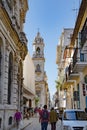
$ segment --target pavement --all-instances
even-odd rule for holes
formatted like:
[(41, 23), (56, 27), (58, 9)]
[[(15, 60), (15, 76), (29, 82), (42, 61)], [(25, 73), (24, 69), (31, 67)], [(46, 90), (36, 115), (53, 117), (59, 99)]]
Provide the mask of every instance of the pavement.
[[(23, 121), (23, 125), (22, 123), (21, 128), (18, 129), (19, 130), (22, 130), (26, 127), (32, 123), (32, 118), (26, 119), (26, 118), (21, 121)], [(17, 129), (18, 128), (13, 127), (13, 128), (10, 129), (12, 130), (17, 130)]]

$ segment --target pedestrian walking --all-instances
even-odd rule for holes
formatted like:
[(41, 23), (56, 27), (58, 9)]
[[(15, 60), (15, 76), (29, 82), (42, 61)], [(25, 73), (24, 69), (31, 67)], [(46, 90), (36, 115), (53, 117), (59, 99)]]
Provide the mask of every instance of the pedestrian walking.
[(14, 119), (16, 124), (17, 129), (19, 129), (20, 121), (22, 120), (22, 116), (21, 112), (17, 111), (19, 110), (17, 109), (14, 115)]
[(48, 123), (49, 119), (49, 113), (47, 109), (47, 105), (44, 105), (44, 109), (40, 112), (39, 122), (41, 122), (41, 130), (47, 130)]
[(40, 107), (38, 109), (39, 116), (42, 111)]
[(49, 121), (51, 125), (51, 130), (56, 130), (56, 122), (58, 121), (58, 117), (57, 113), (52, 106), (49, 116)]

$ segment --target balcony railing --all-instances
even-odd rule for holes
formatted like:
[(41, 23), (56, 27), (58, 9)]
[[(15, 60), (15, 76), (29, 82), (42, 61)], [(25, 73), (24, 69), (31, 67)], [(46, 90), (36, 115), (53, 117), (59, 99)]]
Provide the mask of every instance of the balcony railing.
[(79, 73), (78, 72), (74, 72), (73, 69), (73, 63), (70, 63), (69, 67), (67, 67), (67, 70), (65, 74), (65, 82), (71, 82), (68, 80), (75, 80), (79, 77)]
[(79, 72), (83, 71), (83, 70), (87, 65), (87, 53), (80, 53), (79, 57), (78, 54), (78, 49), (77, 47), (74, 53), (73, 58), (72, 72)]

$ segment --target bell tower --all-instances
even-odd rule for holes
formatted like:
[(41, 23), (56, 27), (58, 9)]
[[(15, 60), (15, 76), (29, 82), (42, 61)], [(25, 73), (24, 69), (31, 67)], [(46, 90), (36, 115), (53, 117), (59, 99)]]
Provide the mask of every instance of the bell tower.
[(44, 56), (44, 41), (42, 37), (41, 37), (39, 32), (38, 32), (34, 40), (33, 45), (33, 54), (32, 59), (34, 63), (35, 69), (35, 85), (36, 95), (39, 100), (37, 106), (42, 107), (45, 103), (46, 105), (46, 98), (45, 100), (46, 96), (45, 83), (45, 78), (46, 74), (44, 70), (45, 59)]

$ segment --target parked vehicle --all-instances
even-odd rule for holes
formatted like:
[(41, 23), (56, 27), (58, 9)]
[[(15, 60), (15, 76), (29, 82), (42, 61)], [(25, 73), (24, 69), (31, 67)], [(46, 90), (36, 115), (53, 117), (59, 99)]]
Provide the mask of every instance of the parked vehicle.
[(87, 112), (86, 114), (84, 110), (76, 109), (67, 109), (65, 110), (64, 110), (61, 120), (61, 126), (62, 130), (87, 130)]

